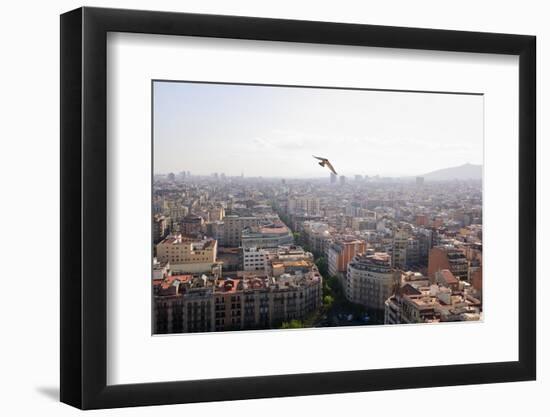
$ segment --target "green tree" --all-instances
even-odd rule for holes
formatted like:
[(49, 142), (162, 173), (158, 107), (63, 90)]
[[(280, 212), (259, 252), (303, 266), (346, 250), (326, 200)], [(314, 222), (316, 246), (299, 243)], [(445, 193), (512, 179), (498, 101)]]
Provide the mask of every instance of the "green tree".
[(322, 256), (318, 258), (315, 263), (320, 273), (323, 277), (328, 277), (328, 262), (326, 258)]
[(281, 329), (288, 329), (303, 328), (303, 324), (301, 321), (294, 319), (293, 319), (289, 322), (283, 322), (281, 326)]
[(325, 295), (323, 298), (323, 305), (327, 310), (331, 308), (334, 302), (334, 297), (333, 297), (330, 295)]

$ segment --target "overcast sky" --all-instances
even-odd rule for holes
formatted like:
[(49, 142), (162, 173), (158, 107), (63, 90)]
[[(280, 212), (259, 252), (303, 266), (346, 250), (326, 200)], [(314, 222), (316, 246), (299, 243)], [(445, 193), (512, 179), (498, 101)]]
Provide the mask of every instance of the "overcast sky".
[(354, 90), (231, 85), (175, 82), (154, 82), (154, 173), (190, 171), (194, 174), (224, 173), (229, 176), (237, 175), (292, 178), (328, 176), (328, 171), (317, 164), (312, 155), (327, 157), (339, 173), (348, 176), (357, 174), (392, 176), (418, 175), (438, 169), (469, 163), (481, 164), (483, 160), (483, 96)]

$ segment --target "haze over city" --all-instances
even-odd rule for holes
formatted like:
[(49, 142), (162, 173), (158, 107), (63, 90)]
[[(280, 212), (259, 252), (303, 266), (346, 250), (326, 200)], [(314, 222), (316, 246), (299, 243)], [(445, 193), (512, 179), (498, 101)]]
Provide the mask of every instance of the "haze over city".
[(215, 172), (224, 173), (228, 176), (255, 176), (289, 178), (317, 178), (326, 176), (328, 172), (318, 166), (312, 155), (319, 155), (329, 158), (339, 173), (350, 177), (355, 175), (414, 176), (440, 169), (469, 163), (479, 165), (483, 163), (483, 96), (380, 91), (256, 86), (157, 81), (154, 85), (154, 173), (179, 172), (184, 169), (199, 175), (209, 175)]

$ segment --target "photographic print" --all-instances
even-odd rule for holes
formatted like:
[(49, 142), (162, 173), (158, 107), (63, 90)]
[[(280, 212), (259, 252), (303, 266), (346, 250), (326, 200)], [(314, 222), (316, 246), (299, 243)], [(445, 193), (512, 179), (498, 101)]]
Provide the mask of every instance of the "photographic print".
[(429, 324), (483, 320), (482, 294), (482, 192), (484, 105), (482, 94), (459, 92), (431, 92), (153, 80), (152, 124), (153, 174), (152, 199), (152, 260), (153, 334), (411, 324)]
[[(62, 14), (60, 30), (60, 186), (60, 401), (81, 409), (145, 406), (526, 381), (536, 380), (536, 37), (526, 35), (237, 16), (83, 7)], [(169, 366), (158, 366), (158, 352), (199, 352), (203, 358), (216, 358), (226, 347), (246, 354), (246, 360), (175, 361)], [(326, 354), (336, 342), (346, 353), (326, 361)], [(427, 355), (403, 354), (404, 343)], [(305, 354), (288, 355), (288, 345)], [(465, 348), (463, 341), (475, 341), (475, 349)]]

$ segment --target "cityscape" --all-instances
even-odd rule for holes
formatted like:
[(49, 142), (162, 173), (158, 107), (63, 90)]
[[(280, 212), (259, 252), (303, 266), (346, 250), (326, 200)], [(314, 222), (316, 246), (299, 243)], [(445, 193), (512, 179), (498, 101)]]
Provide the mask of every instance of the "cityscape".
[[(412, 139), (417, 135), (418, 150), (410, 150), (400, 139), (391, 149), (381, 143), (386, 160), (369, 162), (370, 155), (377, 155), (369, 139), (362, 150), (361, 140), (333, 143), (331, 129), (343, 130), (326, 118), (327, 111), (337, 117), (349, 133), (355, 129), (357, 138), (365, 129), (364, 118), (354, 126), (355, 110), (381, 103), (380, 92), (353, 91), (354, 96), (339, 97), (340, 91), (323, 91), (314, 99), (318, 109), (298, 116), (288, 110), (288, 103), (303, 104), (318, 90), (247, 86), (175, 83), (167, 82), (155, 87), (154, 106), (154, 166), (152, 200), (152, 252), (153, 334), (164, 334), (230, 331), (482, 321), (482, 130), (479, 123), (483, 103), (478, 96), (462, 97), (421, 93), (390, 94), (387, 109), (400, 108), (406, 115), (392, 109), (391, 119), (404, 120), (421, 107), (416, 119), (440, 113), (441, 127), (430, 125), (434, 133), (445, 134), (451, 127), (457, 139), (440, 146), (434, 141), (433, 152), (421, 157), (430, 135), (421, 123), (407, 125)], [(238, 118), (262, 120), (264, 113), (275, 114), (282, 109), (275, 131), (270, 125), (266, 132), (280, 132), (281, 122), (286, 120), (284, 134), (261, 135), (261, 122), (255, 131)], [(217, 123), (205, 124), (197, 115), (174, 111), (187, 95), (203, 100), (197, 111), (211, 116)], [(193, 143), (195, 153), (178, 151), (181, 142), (188, 143), (198, 130), (209, 132), (199, 144)], [(221, 115), (212, 100), (224, 104), (224, 95), (234, 98), (232, 106)], [(319, 133), (318, 139), (301, 124), (304, 117)], [(424, 106), (404, 105), (407, 100), (418, 100)], [(248, 134), (247, 149), (238, 141)], [(376, 118), (385, 118), (382, 104)], [(381, 136), (374, 126), (367, 134)], [(393, 128), (381, 125), (391, 135)], [(290, 153), (288, 163), (280, 163)]]

